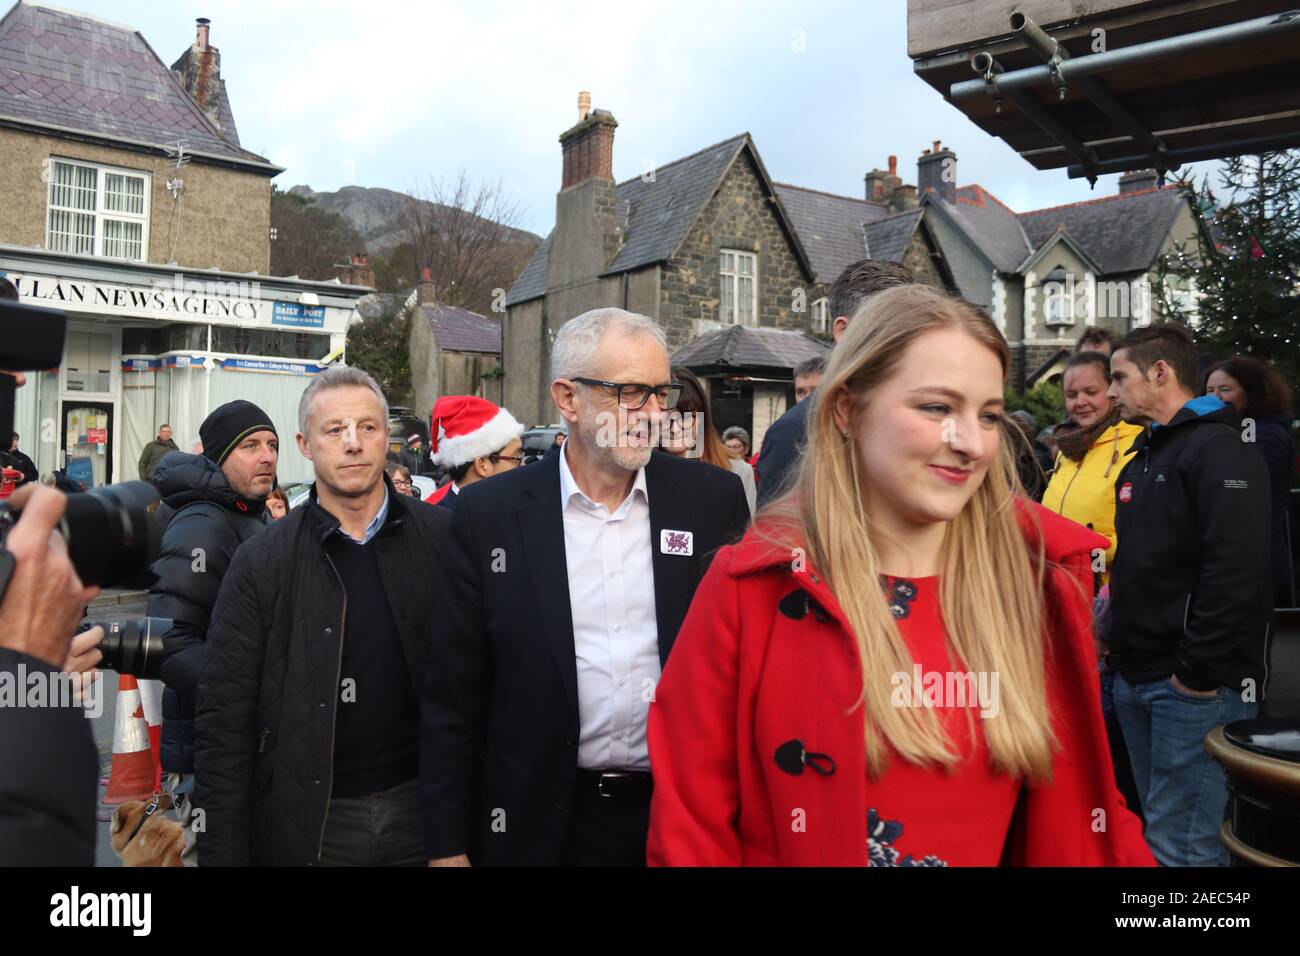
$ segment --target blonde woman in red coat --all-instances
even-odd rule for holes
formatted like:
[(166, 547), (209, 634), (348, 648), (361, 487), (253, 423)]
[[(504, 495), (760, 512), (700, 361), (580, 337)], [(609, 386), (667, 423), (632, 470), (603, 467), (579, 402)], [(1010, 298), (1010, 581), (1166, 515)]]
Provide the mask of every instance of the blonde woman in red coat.
[(864, 304), (835, 351), (810, 418), (808, 447), (798, 482), (786, 497), (763, 510), (742, 543), (720, 550), (694, 599), (651, 706), (649, 733), (655, 784), (647, 858), (659, 865), (1153, 865), (1138, 823), (1116, 791), (1099, 703), (1091, 628), (1091, 554), (1105, 539), (1018, 496), (1013, 456), (1004, 435), (1003, 386), (1009, 365), (1008, 345), (986, 315), (964, 302), (915, 284), (882, 292)]

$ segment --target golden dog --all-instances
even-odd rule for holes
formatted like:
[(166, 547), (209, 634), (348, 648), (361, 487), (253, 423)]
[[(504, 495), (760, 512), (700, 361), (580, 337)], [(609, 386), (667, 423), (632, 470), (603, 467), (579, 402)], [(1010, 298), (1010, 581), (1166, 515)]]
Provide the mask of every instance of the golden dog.
[(110, 830), (112, 847), (127, 867), (183, 867), (182, 854), (185, 848), (185, 835), (181, 824), (168, 818), (164, 811), (172, 809), (171, 795), (163, 793), (157, 797), (157, 808), (146, 817), (146, 810), (152, 802), (134, 801), (122, 804), (114, 811)]

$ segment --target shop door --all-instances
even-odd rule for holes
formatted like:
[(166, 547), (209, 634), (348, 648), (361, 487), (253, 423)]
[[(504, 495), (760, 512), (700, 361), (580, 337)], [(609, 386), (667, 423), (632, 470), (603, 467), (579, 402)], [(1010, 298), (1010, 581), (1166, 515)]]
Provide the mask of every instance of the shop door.
[(61, 416), (62, 426), (60, 434), (61, 448), (68, 476), (88, 489), (109, 483), (112, 473), (113, 405), (108, 403), (65, 400), (61, 403), (62, 411)]

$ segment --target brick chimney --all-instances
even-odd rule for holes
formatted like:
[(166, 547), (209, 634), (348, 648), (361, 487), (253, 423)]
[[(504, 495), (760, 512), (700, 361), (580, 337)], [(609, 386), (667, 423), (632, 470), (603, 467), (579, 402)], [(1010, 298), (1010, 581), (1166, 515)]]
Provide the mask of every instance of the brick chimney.
[(605, 110), (592, 110), (590, 104), (590, 94), (585, 91), (579, 94), (579, 122), (560, 136), (563, 158), (562, 190), (592, 178), (601, 178), (612, 182), (612, 154), (615, 130), (618, 124), (613, 115)]
[(1119, 194), (1123, 194), (1155, 188), (1158, 182), (1158, 177), (1155, 169), (1145, 169), (1124, 173), (1119, 180)]
[(210, 45), (210, 19), (199, 17), (196, 21), (196, 36), (194, 44), (170, 68), (176, 73), (183, 87), (216, 126), (222, 128), (219, 108), (223, 83), (220, 74), (220, 50)]
[(431, 270), (428, 266), (421, 269), (421, 280), (416, 284), (417, 304), (422, 305), (431, 305), (436, 304), (436, 298), (434, 286), (431, 276)]
[(917, 190), (921, 197), (931, 191), (948, 203), (956, 203), (956, 155), (952, 150), (942, 146), (940, 140), (935, 140), (932, 149), (925, 150), (918, 159), (917, 168)]
[(612, 172), (612, 150), (616, 121), (609, 111), (591, 108), (590, 94), (584, 91), (578, 98), (578, 122), (560, 136), (563, 159), (562, 189), (557, 193), (555, 227), (549, 244), (547, 289), (565, 289), (571, 301), (583, 305), (577, 312), (606, 303), (597, 301), (600, 278), (622, 244), (622, 235), (617, 216), (618, 200)]
[(368, 260), (368, 255), (364, 252), (358, 252), (351, 255), (349, 262), (334, 266), (339, 270), (339, 280), (345, 284), (376, 288), (373, 268)]

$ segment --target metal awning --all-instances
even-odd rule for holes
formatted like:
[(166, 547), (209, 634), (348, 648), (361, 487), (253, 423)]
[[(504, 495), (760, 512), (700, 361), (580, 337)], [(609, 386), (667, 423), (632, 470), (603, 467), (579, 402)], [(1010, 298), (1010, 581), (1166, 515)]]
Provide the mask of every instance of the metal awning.
[(988, 41), (916, 59), (915, 70), (981, 128), (1007, 142), (1038, 169), (1066, 168), (1073, 179), (1150, 167), (1164, 172), (1189, 162), (1300, 146), (1300, 10), (1265, 0), (1248, 0), (1189, 11), (1185, 3), (1111, 14), (1109, 19), (1081, 18), (1045, 31), (1023, 12), (1013, 12), (1007, 23), (1008, 33)]

